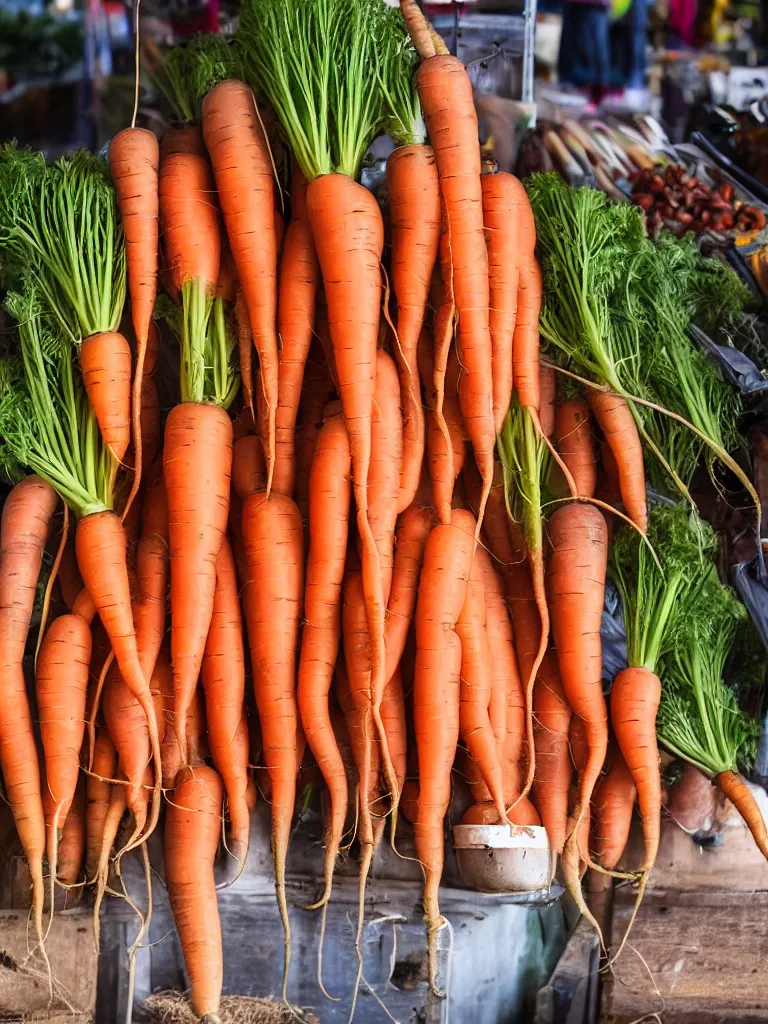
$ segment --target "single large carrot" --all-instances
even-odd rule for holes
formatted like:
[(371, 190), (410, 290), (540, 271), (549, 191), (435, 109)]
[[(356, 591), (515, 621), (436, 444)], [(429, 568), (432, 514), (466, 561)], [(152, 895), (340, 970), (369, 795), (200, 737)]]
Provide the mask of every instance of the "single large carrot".
[(132, 358), (129, 344), (122, 334), (115, 332), (101, 332), (85, 338), (80, 347), (80, 361), (83, 383), (96, 417), (103, 440), (119, 464), (123, 461), (129, 446), (131, 430), (131, 370)]
[(285, 867), (295, 802), (296, 781), (300, 762), (298, 738), (299, 720), (296, 698), (296, 664), (303, 593), (303, 530), (299, 509), (289, 497), (277, 494), (253, 494), (244, 502), (242, 519), (248, 577), (242, 592), (251, 658), (255, 699), (259, 713), (263, 750), (263, 761), (268, 772), (272, 791), (272, 851), (275, 864), (276, 892), (285, 934), (283, 993), (285, 998), (290, 958), (290, 930), (285, 891)]
[(297, 689), (298, 705), (305, 736), (328, 788), (330, 808), (325, 840), (324, 874), (325, 884), (321, 905), (330, 898), (334, 867), (342, 839), (347, 810), (347, 782), (344, 764), (336, 741), (330, 716), (329, 695), (339, 648), (341, 629), (341, 592), (347, 548), (349, 515), (351, 496), (351, 459), (346, 429), (342, 416), (335, 416), (326, 421), (318, 435), (310, 472), (309, 517), (309, 540), (304, 597), (305, 622), (302, 635)]
[(0, 762), (6, 795), (32, 878), (32, 909), (38, 939), (42, 939), (42, 920), (44, 889), (42, 861), (46, 842), (37, 751), (22, 666), (44, 548), (50, 524), (58, 499), (52, 487), (38, 477), (30, 476), (18, 483), (5, 500), (0, 521), (0, 708)]
[(128, 503), (132, 503), (141, 481), (144, 460), (143, 427), (141, 420), (144, 372), (157, 288), (159, 223), (158, 194), (159, 149), (156, 136), (146, 129), (131, 127), (117, 134), (110, 143), (108, 155), (110, 171), (116, 192), (126, 246), (127, 274), (133, 324), (137, 342), (136, 363), (131, 400), (133, 438), (136, 451), (134, 458), (134, 477)]
[(225, 536), (218, 554), (216, 566), (216, 587), (212, 617), (203, 658), (201, 678), (205, 697), (208, 741), (213, 762), (224, 783), (231, 827), (230, 850), (242, 869), (249, 845), (250, 817), (246, 799), (249, 757), (247, 728), (245, 724), (245, 661), (242, 617), (234, 558), (230, 544)]
[(403, 459), (400, 477), (398, 512), (404, 511), (413, 501), (419, 481), (425, 445), (424, 421), (417, 361), (417, 347), (426, 312), (428, 296), (438, 252), (440, 229), (440, 197), (437, 168), (434, 152), (430, 146), (417, 143), (396, 148), (387, 161), (386, 172), (392, 242), (391, 269), (393, 290), (397, 301), (397, 343), (395, 347), (403, 409)]
[(556, 408), (555, 425), (555, 436), (561, 457), (571, 473), (575, 482), (579, 496), (590, 498), (594, 497), (597, 483), (597, 458), (595, 441), (590, 420), (588, 401), (580, 396), (562, 401)]
[(297, 431), (297, 467), (296, 500), (304, 521), (308, 518), (309, 483), (311, 467), (315, 444), (324, 419), (323, 412), (334, 390), (327, 367), (322, 361), (322, 353), (317, 361), (311, 352), (305, 373), (304, 388), (300, 410), (300, 419)]
[(550, 649), (545, 653), (533, 690), (534, 714), (534, 738), (536, 754), (536, 766), (533, 787), (533, 798), (547, 832), (552, 852), (557, 855), (563, 854), (567, 832), (569, 791), (572, 774), (569, 733), (573, 713), (564, 694), (555, 652)]
[(213, 609), (216, 580), (216, 561), (227, 526), (232, 456), (232, 424), (226, 412), (217, 406), (183, 402), (172, 410), (165, 424), (164, 469), (168, 504), (171, 577), (171, 645), (178, 735), (183, 757), (187, 757), (186, 716), (199, 677)]
[(513, 345), (518, 299), (519, 261), (530, 257), (527, 240), (521, 246), (522, 210), (528, 203), (525, 187), (514, 175), (504, 172), (481, 175), (484, 226), (486, 232), (490, 294), (489, 321), (492, 349), (493, 395), (494, 424), (496, 433), (500, 433), (511, 399), (513, 383)]
[(201, 766), (180, 773), (168, 808), (165, 829), (165, 871), (168, 893), (190, 982), (190, 999), (193, 1011), (204, 1024), (217, 1024), (223, 978), (223, 949), (214, 875), (214, 861), (221, 831), (221, 820), (224, 788), (218, 774), (209, 767)]
[[(480, 527), (492, 479), (495, 437), (493, 416), (492, 351), (489, 318), (490, 300), (487, 251), (484, 233), (480, 151), (477, 144), (478, 126), (471, 81), (461, 60), (445, 52), (438, 53), (425, 28), (425, 21), (414, 0), (402, 0), (401, 8), (421, 61), (416, 77), (416, 86), (422, 106), (427, 130), (434, 149), (446, 219), (448, 261), (443, 261), (443, 281), (450, 277), (457, 318), (460, 361), (466, 371), (461, 378), (459, 395), (466, 428), (484, 484), (478, 519)], [(438, 396), (437, 413), (442, 413)]]
[(558, 508), (549, 519), (549, 534), (553, 549), (549, 567), (549, 589), (553, 631), (564, 692), (572, 711), (583, 720), (588, 748), (587, 762), (580, 776), (578, 821), (582, 814), (588, 814), (591, 797), (605, 760), (608, 738), (608, 710), (602, 691), (602, 652), (600, 634), (607, 562), (607, 529), (601, 512), (592, 505), (574, 503)]
[(611, 722), (620, 750), (637, 788), (637, 801), (643, 824), (645, 855), (642, 870), (646, 872), (652, 870), (658, 851), (661, 822), (661, 783), (655, 725), (657, 712), (661, 696), (661, 682), (655, 673), (643, 667), (630, 667), (621, 671), (615, 678), (611, 689), (610, 704)]
[(235, 440), (233, 446), (232, 485), (239, 499), (243, 501), (251, 494), (261, 490), (266, 490), (267, 477), (263, 446), (259, 437), (254, 434), (248, 434)]
[(627, 514), (644, 534), (647, 529), (647, 511), (643, 451), (637, 427), (629, 405), (622, 397), (609, 392), (591, 390), (589, 396), (590, 407), (612, 453), (618, 469), (620, 492)]
[(541, 271), (534, 255), (536, 239), (535, 224), (529, 203), (521, 209), (520, 239), (526, 243), (518, 257), (519, 272), (517, 313), (513, 341), (513, 372), (514, 386), (522, 406), (538, 410), (541, 404), (539, 346), (539, 331), (538, 327), (543, 288)]
[(121, 774), (127, 781), (126, 790), (127, 809), (133, 814), (135, 838), (142, 833), (146, 825), (149, 794), (144, 788), (145, 776), (151, 760), (151, 749), (146, 715), (140, 703), (126, 684), (117, 666), (113, 664), (105, 684), (102, 703), (105, 722), (118, 756), (118, 761)]
[(176, 153), (162, 160), (159, 177), (159, 207), (165, 256), (171, 289), (175, 296), (179, 296), (184, 285), (191, 280), (199, 281), (211, 298), (214, 294), (219, 277), (221, 254), (221, 231), (218, 207), (214, 200), (213, 180), (208, 162), (204, 156), (188, 153)]
[(607, 770), (596, 786), (592, 801), (592, 844), (597, 862), (603, 867), (610, 870), (618, 865), (627, 843), (637, 791), (634, 779), (618, 747), (613, 743), (609, 748)]
[(459, 736), (461, 644), (455, 628), (463, 607), (472, 564), (476, 523), (470, 513), (455, 509), (450, 526), (442, 524), (433, 529), (427, 542), (421, 574), (416, 612), (416, 659), (413, 688), (413, 711), (420, 784), (417, 820), (413, 823), (416, 853), (425, 870), (424, 907), (428, 930), (430, 984), (437, 989), (437, 933), (441, 926), (438, 892), (444, 859), (443, 821), (450, 801), (451, 771)]
[(506, 809), (501, 758), (489, 713), (493, 681), (493, 667), (487, 629), (487, 615), (485, 599), (485, 585), (482, 560), (476, 553), (473, 559), (470, 579), (467, 583), (465, 601), (454, 629), (461, 642), (461, 662), (459, 732), (470, 754), (478, 766), (495, 806), (500, 821), (506, 821)]
[(248, 313), (255, 346), (259, 356), (261, 381), (267, 412), (267, 433), (264, 439), (268, 471), (267, 492), (271, 488), (275, 459), (275, 428), (278, 397), (277, 277), (278, 245), (276, 230), (274, 174), (268, 144), (251, 89), (242, 82), (227, 80), (216, 85), (204, 99), (202, 111), (203, 134), (212, 164), (228, 238)]
[(295, 491), (296, 469), (295, 433), (305, 367), (314, 331), (316, 298), (319, 282), (319, 270), (310, 226), (306, 217), (294, 218), (287, 229), (282, 248), (279, 272), (278, 326), (280, 353), (275, 437), (276, 453), (274, 488), (279, 492), (292, 497)]

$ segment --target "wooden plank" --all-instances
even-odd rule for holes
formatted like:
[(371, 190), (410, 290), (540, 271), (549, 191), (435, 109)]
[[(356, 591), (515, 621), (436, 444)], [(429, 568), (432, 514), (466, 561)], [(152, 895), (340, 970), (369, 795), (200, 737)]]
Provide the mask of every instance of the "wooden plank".
[[(67, 1008), (62, 998), (54, 998), (53, 1005), (49, 1007), (49, 986), (44, 964), (39, 954), (27, 963), (26, 959), (32, 938), (27, 912), (0, 910), (0, 1017), (7, 1020), (9, 1014), (32, 1019), (42, 1014), (42, 1020)], [(94, 948), (90, 912), (77, 910), (56, 914), (45, 945), (53, 977), (62, 987), (54, 991), (64, 993), (73, 1010), (88, 1018), (96, 1006), (97, 960)], [(36, 972), (33, 977), (25, 967), (25, 963)]]
[[(768, 979), (764, 967), (768, 951), (768, 921), (764, 901), (754, 901), (740, 893), (723, 894), (722, 905), (697, 905), (693, 899), (682, 906), (673, 893), (671, 902), (665, 902), (662, 893), (654, 893), (641, 907), (625, 949), (605, 983), (604, 1011), (613, 1024), (622, 1024), (662, 1010), (665, 1024), (711, 1024), (722, 1021), (755, 1022), (768, 1020)], [(615, 940), (625, 932), (632, 910), (632, 903), (623, 897), (615, 902), (613, 927)]]
[(535, 1024), (593, 1024), (597, 1019), (598, 989), (599, 944), (596, 932), (586, 920), (581, 919), (571, 936), (547, 984), (537, 992)]

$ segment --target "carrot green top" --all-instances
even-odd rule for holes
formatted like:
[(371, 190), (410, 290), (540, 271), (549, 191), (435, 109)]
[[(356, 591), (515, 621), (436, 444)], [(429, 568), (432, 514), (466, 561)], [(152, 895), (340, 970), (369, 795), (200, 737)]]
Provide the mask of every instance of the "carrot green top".
[(543, 496), (551, 461), (549, 450), (528, 410), (521, 406), (514, 393), (502, 430), (496, 439), (503, 470), (507, 511), (513, 521), (523, 527), (527, 550), (533, 554), (543, 551), (542, 507), (545, 502)]
[(32, 271), (44, 300), (74, 342), (96, 333), (118, 329), (126, 293), (126, 261), (124, 239), (114, 191), (105, 162), (84, 150), (47, 165), (42, 155), (8, 144), (0, 150), (0, 261), (6, 281), (22, 269)]
[(200, 33), (184, 45), (176, 46), (166, 53), (163, 65), (156, 77), (157, 84), (170, 104), (173, 114), (179, 121), (190, 123), (200, 121), (202, 102), (207, 92), (221, 80), (237, 77), (240, 73), (231, 40), (220, 33)]
[(48, 481), (79, 517), (112, 508), (116, 463), (109, 449), (103, 444), (95, 416), (75, 366), (75, 346), (56, 316), (49, 310), (37, 285), (28, 272), (22, 281), (23, 292), (10, 292), (4, 306), (18, 324), (18, 354), (0, 357), (0, 463), (11, 477), (18, 476), (20, 467), (25, 466)]
[[(246, 75), (257, 94), (274, 108), (299, 165), (308, 180), (336, 171), (356, 178), (366, 150), (386, 120), (385, 92), (393, 91), (393, 79), (402, 74), (403, 60), (392, 60), (393, 45), (389, 39), (385, 47), (386, 27), (396, 25), (384, 0), (244, 0), (236, 43), (242, 54)], [(405, 26), (400, 18), (398, 31), (405, 36)]]
[(758, 725), (739, 706), (735, 693), (723, 680), (729, 654), (739, 631), (753, 629), (744, 607), (736, 598), (731, 589), (719, 581), (714, 565), (709, 564), (694, 597), (687, 607), (687, 614), (677, 620), (672, 649), (662, 660), (660, 672), (663, 685), (657, 723), (658, 738), (670, 751), (712, 776), (737, 769), (737, 763), (750, 763), (754, 757)]

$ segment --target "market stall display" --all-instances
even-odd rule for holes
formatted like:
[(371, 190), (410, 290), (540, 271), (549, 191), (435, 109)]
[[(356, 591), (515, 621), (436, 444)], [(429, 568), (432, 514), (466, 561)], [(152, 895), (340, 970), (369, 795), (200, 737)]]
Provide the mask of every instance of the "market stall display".
[[(228, 885), (244, 871), (257, 793), (269, 804), (269, 840), (282, 933), (282, 1002), (291, 1002), (288, 862), (299, 807), (313, 800), (323, 815), (325, 852), (316, 854), (319, 986), (326, 918), (345, 847), (352, 846), (357, 873), (353, 1015), (365, 968), (362, 935), (371, 862), (384, 845), (422, 865), (426, 982), (440, 1000), (447, 822), (467, 890), (529, 895), (561, 879), (585, 919), (600, 930), (583, 876), (625, 879), (641, 902), (658, 855), (663, 788), (659, 747), (702, 771), (734, 802), (768, 860), (768, 834), (745, 776), (754, 760), (758, 725), (740, 703), (730, 651), (751, 624), (743, 605), (718, 575), (702, 491), (742, 505), (748, 536), (759, 539), (763, 512), (739, 431), (745, 402), (765, 385), (754, 363), (726, 359), (727, 338), (749, 336), (753, 295), (727, 263), (693, 236), (759, 239), (766, 215), (722, 176), (712, 184), (671, 151), (648, 120), (629, 132), (600, 122), (541, 127), (539, 147), (560, 169), (519, 179), (482, 159), (470, 77), (411, 0), (394, 9), (380, 0), (247, 0), (235, 37), (205, 36), (170, 54), (161, 80), (179, 120), (160, 141), (134, 124), (112, 140), (107, 160), (82, 152), (53, 162), (10, 143), (0, 151), (0, 262), (14, 342), (0, 354), (0, 461), (13, 486), (3, 505), (0, 541), (0, 666), (6, 697), (0, 708), (0, 767), (31, 877), (35, 956), (45, 963), (46, 916), (56, 914), (56, 888), (93, 886), (97, 944), (100, 906), (121, 886), (137, 921), (129, 968), (149, 934), (153, 870), (162, 870), (186, 966), (193, 1014), (208, 1024), (220, 1021), (227, 927), (216, 886), (223, 864)], [(391, 134), (384, 204), (358, 180), (372, 139)], [(129, 895), (123, 870), (129, 852), (140, 858), (148, 887), (143, 902)], [(623, 859), (635, 808), (643, 824), (640, 862)], [(26, 685), (24, 650), (36, 653)]]

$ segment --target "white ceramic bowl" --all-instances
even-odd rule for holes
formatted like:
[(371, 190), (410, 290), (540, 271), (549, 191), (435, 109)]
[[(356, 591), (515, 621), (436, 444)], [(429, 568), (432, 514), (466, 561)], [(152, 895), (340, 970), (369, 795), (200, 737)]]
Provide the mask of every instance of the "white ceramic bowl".
[(541, 826), (526, 826), (461, 824), (453, 827), (454, 846), (460, 872), (465, 883), (478, 892), (493, 893), (528, 892), (546, 888), (551, 882), (552, 859), (546, 829)]

